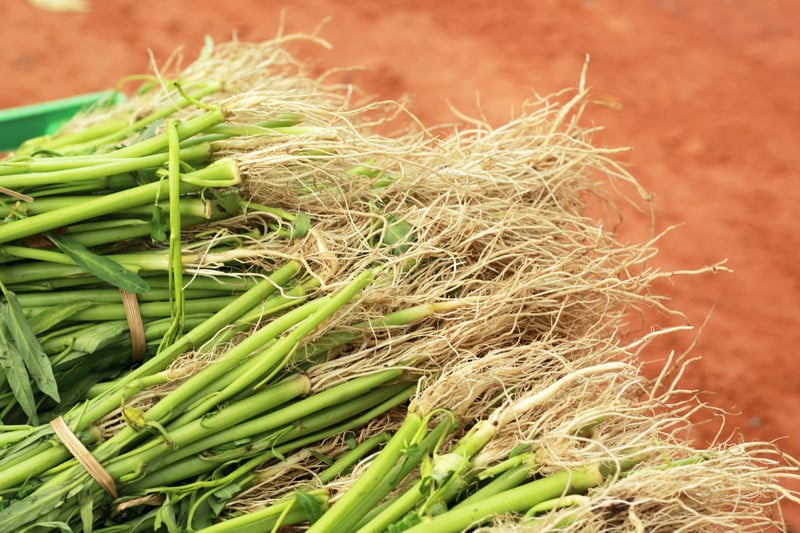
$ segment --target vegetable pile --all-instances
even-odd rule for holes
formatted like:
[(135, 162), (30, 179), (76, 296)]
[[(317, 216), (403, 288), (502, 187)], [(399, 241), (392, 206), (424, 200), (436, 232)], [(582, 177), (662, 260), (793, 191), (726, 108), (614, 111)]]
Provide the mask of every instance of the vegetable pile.
[[(651, 267), (658, 240), (622, 244), (608, 227), (618, 201), (646, 204), (647, 195), (613, 159), (616, 150), (596, 148), (579, 120), (589, 94), (585, 86), (525, 105), (523, 114), (497, 129), (478, 120), (454, 131), (426, 129), (399, 103), (362, 100), (351, 85), (335, 83), (336, 72), (314, 78), (289, 51), (292, 41), (317, 38), (291, 35), (264, 43), (209, 43), (195, 62), (174, 74), (149, 77), (124, 101), (87, 110), (54, 136), (31, 139), (0, 162), (0, 336), (0, 531), (254, 531), (307, 530), (312, 532), (754, 530), (781, 523), (780, 503), (800, 498), (782, 482), (799, 477), (796, 462), (769, 443), (720, 443), (705, 450), (692, 446), (689, 416), (701, 407), (678, 385), (684, 359), (673, 356), (655, 381), (639, 373), (639, 355), (654, 338), (674, 332), (631, 326), (648, 309), (675, 314), (653, 290), (654, 281), (675, 275)], [(724, 270), (722, 263), (698, 271)]]

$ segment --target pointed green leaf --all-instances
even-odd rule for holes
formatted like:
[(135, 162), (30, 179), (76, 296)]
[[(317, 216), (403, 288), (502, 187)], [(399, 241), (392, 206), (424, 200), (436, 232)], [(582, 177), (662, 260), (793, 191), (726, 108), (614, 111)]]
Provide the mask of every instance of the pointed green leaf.
[(167, 221), (162, 207), (156, 204), (153, 210), (151, 220), (151, 232), (150, 236), (153, 244), (161, 244), (167, 240)]
[(93, 353), (101, 349), (118, 341), (120, 336), (124, 334), (130, 336), (129, 329), (127, 322), (123, 320), (117, 321), (103, 322), (89, 326), (80, 330), (79, 334), (75, 338), (73, 348), (77, 351), (89, 353)]
[(16, 400), (33, 425), (38, 425), (38, 419), (32, 386), (22, 358), (15, 345), (7, 326), (9, 316), (7, 305), (3, 303), (0, 307), (0, 366)]
[(291, 239), (302, 238), (308, 234), (310, 227), (310, 220), (307, 214), (301, 211), (299, 211), (295, 216), (292, 222), (290, 236)]
[(66, 533), (74, 533), (74, 532), (70, 525), (64, 522), (50, 521), (45, 521), (41, 522), (37, 522), (31, 530), (26, 529), (24, 533), (26, 533), (29, 531), (41, 531), (43, 527), (44, 530), (53, 531), (57, 530)]
[(334, 460), (327, 456), (315, 450), (311, 450), (311, 454), (318, 460), (328, 466), (330, 466), (334, 464)]
[(15, 294), (9, 290), (5, 292), (8, 316), (8, 326), (15, 344), (21, 356), (29, 375), (41, 392), (47, 395), (55, 401), (60, 402), (57, 383), (55, 379), (50, 361), (25, 316), (22, 308)]
[(389, 225), (386, 228), (382, 241), (383, 245), (389, 247), (396, 247), (395, 255), (399, 255), (406, 252), (410, 248), (410, 244), (415, 238), (414, 227), (408, 222), (391, 215), (388, 218)]
[(219, 516), (228, 502), (234, 497), (244, 490), (244, 486), (237, 482), (233, 482), (213, 491), (212, 496), (206, 499), (212, 515), (208, 518), (213, 519)]
[(140, 130), (135, 140), (137, 143), (151, 138), (156, 136), (160, 129), (163, 124), (163, 119), (158, 119)]
[(92, 533), (94, 520), (93, 509), (93, 501), (92, 492), (89, 487), (85, 487), (80, 494), (78, 499), (80, 511), (81, 522), (84, 533)]
[(166, 527), (168, 533), (180, 533), (180, 529), (177, 522), (174, 505), (168, 498), (167, 501), (160, 507), (156, 517), (155, 525), (157, 530), (162, 526)]
[(306, 516), (310, 524), (315, 523), (323, 514), (324, 510), (318, 499), (310, 494), (298, 490), (293, 494), (296, 500), (306, 514)]
[(80, 244), (66, 237), (47, 234), (48, 238), (64, 253), (76, 262), (80, 267), (102, 280), (114, 286), (135, 294), (141, 294), (149, 290), (148, 284), (136, 274), (128, 270), (112, 259), (96, 254)]

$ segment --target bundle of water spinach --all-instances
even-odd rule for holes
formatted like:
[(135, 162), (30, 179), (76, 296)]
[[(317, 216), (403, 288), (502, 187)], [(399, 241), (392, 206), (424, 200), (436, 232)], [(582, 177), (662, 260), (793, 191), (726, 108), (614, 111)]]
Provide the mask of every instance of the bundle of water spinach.
[[(316, 531), (463, 530), (474, 524), (564, 526), (602, 521), (607, 505), (637, 504), (625, 482), (705, 463), (685, 480), (693, 486), (720, 486), (709, 469), (715, 457), (750, 468), (753, 499), (739, 497), (737, 510), (789, 496), (771, 480), (792, 470), (758, 463), (754, 454), (773, 452), (767, 447), (716, 454), (699, 452), (678, 437), (688, 409), (666, 392), (639, 375), (636, 354), (661, 331), (623, 346), (618, 341), (631, 314), (652, 308), (669, 313), (651, 285), (668, 274), (649, 267), (655, 243), (620, 244), (606, 222), (585, 215), (608, 195), (594, 184), (598, 174), (645, 197), (644, 190), (609, 158), (615, 151), (593, 148), (578, 120), (588, 94), (583, 84), (574, 94), (540, 106), (498, 129), (479, 122), (443, 137), (424, 129), (398, 102), (359, 102), (352, 86), (333, 83), (338, 71), (315, 78), (285, 48), (297, 35), (262, 43), (208, 44), (198, 60), (169, 80), (163, 74), (146, 81), (123, 101), (81, 114), (56, 135), (30, 140), (0, 162), (0, 515), (0, 531), (265, 531), (296, 524)], [(667, 503), (636, 513), (616, 513), (614, 527), (658, 523), (676, 531), (701, 510)], [(735, 524), (729, 493), (701, 511), (718, 523)], [(397, 119), (402, 127), (393, 137), (382, 134)], [(646, 483), (665, 496), (673, 485)]]
[[(110, 507), (111, 500), (206, 473), (241, 460), (254, 466), (296, 448), (357, 428), (409, 398), (415, 377), (403, 368), (344, 378), (335, 384), (315, 385), (299, 371), (384, 324), (407, 324), (435, 312), (432, 306), (394, 317), (385, 313), (347, 319), (347, 330), (325, 336), (316, 347), (311, 338), (382, 273), (378, 263), (346, 273), (317, 271), (316, 265), (296, 253), (281, 251), (310, 233), (309, 218), (302, 212), (278, 208), (247, 198), (238, 160), (224, 155), (224, 140), (242, 136), (244, 144), (262, 136), (289, 144), (288, 158), (313, 158), (316, 153), (303, 147), (307, 133), (326, 136), (319, 125), (304, 125), (302, 112), (267, 111), (251, 122), (232, 121), (226, 107), (201, 101), (221, 92), (222, 83), (160, 80), (145, 84), (124, 104), (89, 112), (56, 136), (31, 139), (0, 163), (0, 286), (3, 296), (0, 332), (3, 336), (0, 418), (0, 523), (3, 529), (84, 528), (136, 520), (142, 504)], [(170, 524), (168, 504), (157, 522)], [(203, 454), (213, 455), (187, 467)]]

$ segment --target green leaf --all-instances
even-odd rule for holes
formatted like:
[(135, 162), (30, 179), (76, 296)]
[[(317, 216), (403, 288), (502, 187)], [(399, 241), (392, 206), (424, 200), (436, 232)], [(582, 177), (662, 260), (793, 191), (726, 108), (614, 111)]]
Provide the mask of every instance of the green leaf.
[[(243, 213), (243, 203), (240, 195), (237, 190), (231, 190), (216, 194), (211, 204), (211, 210), (231, 216), (238, 215)], [(209, 218), (213, 218), (215, 216), (212, 212)]]
[(28, 480), (23, 483), (16, 495), (16, 499), (22, 499), (33, 493), (42, 485), (42, 481), (36, 478), (32, 480)]
[(70, 304), (61, 305), (43, 310), (28, 317), (28, 321), (34, 333), (39, 334), (49, 330), (56, 325), (66, 320), (75, 314), (92, 306), (92, 302), (85, 301), (83, 302), (74, 302)]
[[(35, 428), (20, 440), (13, 443), (13, 445), (3, 450), (3, 458), (4, 464), (11, 464), (18, 459), (25, 457), (29, 449), (46, 441), (50, 441), (53, 436), (53, 429), (48, 425), (44, 425)], [(38, 487), (42, 483), (36, 478), (32, 478), (25, 481), (19, 490), (16, 498), (23, 498)], [(27, 490), (31, 492), (24, 492)]]
[(313, 496), (305, 492), (299, 490), (294, 493), (295, 499), (306, 514), (306, 516), (310, 524), (314, 524), (322, 516), (324, 509), (318, 500)]
[(9, 290), (5, 292), (7, 304), (7, 323), (18, 352), (21, 356), (28, 373), (41, 392), (58, 402), (60, 401), (57, 384), (50, 361), (30, 325), (26, 319), (22, 308), (15, 294)]
[(307, 214), (301, 211), (299, 211), (294, 217), (292, 224), (289, 238), (291, 239), (302, 238), (308, 234), (310, 227), (310, 220)]
[(530, 445), (526, 443), (518, 445), (509, 452), (508, 457), (512, 458), (520, 454), (529, 450), (530, 449)]
[(311, 450), (311, 454), (318, 460), (328, 466), (330, 466), (334, 464), (334, 460), (327, 456), (315, 450)]
[(85, 487), (82, 491), (78, 499), (80, 510), (81, 521), (84, 533), (92, 533), (94, 520), (93, 509), (93, 500), (91, 488)]
[(167, 240), (167, 220), (162, 207), (156, 204), (153, 209), (151, 220), (151, 232), (150, 237), (153, 244), (161, 244)]
[(38, 522), (32, 525), (32, 527), (23, 531), (22, 533), (26, 533), (29, 531), (35, 532), (36, 531), (42, 531), (42, 527), (43, 528), (48, 531), (53, 531), (57, 530), (66, 533), (74, 533), (72, 528), (68, 524), (64, 522), (52, 521), (47, 521), (43, 522)]
[(76, 336), (73, 346), (74, 350), (89, 353), (93, 353), (118, 341), (120, 336), (125, 334), (129, 335), (129, 328), (126, 321), (121, 321), (106, 322), (95, 324), (81, 330), (79, 335)]
[[(55, 356), (58, 360), (53, 366), (55, 374), (59, 376), (59, 381), (63, 383), (63, 378), (66, 372), (75, 367), (78, 361), (90, 355), (86, 352), (74, 350), (70, 347), (65, 347), (63, 351)], [(62, 402), (64, 402), (64, 397), (65, 391), (61, 389), (60, 393), (62, 396)]]
[(174, 506), (168, 498), (157, 512), (154, 526), (156, 530), (160, 529), (163, 524), (169, 533), (179, 533), (180, 529), (177, 523)]
[(0, 347), (0, 367), (3, 371), (14, 398), (33, 425), (39, 425), (39, 418), (36, 413), (36, 402), (33, 398), (33, 389), (25, 365), (8, 329), (8, 306), (3, 304), (0, 308)]
[(156, 136), (158, 134), (160, 129), (163, 124), (163, 119), (158, 119), (140, 130), (134, 142), (138, 143)]
[[(65, 485), (52, 486), (48, 488), (41, 487), (33, 493), (14, 501), (0, 513), (0, 531), (6, 532), (39, 531), (51, 531), (55, 529), (66, 531), (71, 531), (71, 529), (64, 529), (64, 524), (60, 522), (37, 522), (38, 519), (44, 519), (53, 511), (65, 503), (66, 495), (78, 485), (85, 484), (85, 479), (77, 478)], [(37, 529), (38, 525), (47, 529)]]
[(94, 253), (82, 245), (66, 237), (49, 234), (46, 236), (64, 253), (76, 262), (80, 267), (102, 280), (114, 286), (135, 294), (141, 294), (149, 290), (149, 286), (141, 277), (125, 268), (114, 260)]
[(383, 246), (392, 247), (397, 246), (395, 253), (399, 255), (406, 252), (410, 246), (409, 243), (415, 238), (413, 226), (408, 222), (391, 215), (387, 218), (389, 223), (385, 230), (382, 241)]
[(235, 482), (236, 483), (231, 483), (213, 491), (212, 495), (206, 500), (213, 515), (212, 518), (218, 517), (228, 502), (245, 488), (241, 483)]
[(387, 530), (386, 528), (387, 533), (399, 533), (408, 529), (422, 522), (421, 518), (417, 512), (411, 512), (404, 517), (404, 518), (397, 522), (388, 526)]

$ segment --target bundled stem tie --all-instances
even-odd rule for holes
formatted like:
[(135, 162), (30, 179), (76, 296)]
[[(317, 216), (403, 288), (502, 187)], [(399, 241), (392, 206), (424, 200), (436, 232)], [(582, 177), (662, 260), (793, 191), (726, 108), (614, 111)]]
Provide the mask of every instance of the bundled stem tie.
[(150, 493), (148, 495), (124, 501), (117, 505), (114, 509), (112, 516), (115, 516), (131, 508), (144, 505), (149, 506), (158, 506), (164, 503), (165, 499), (163, 495), (159, 493)]
[(29, 203), (33, 202), (33, 198), (27, 195), (18, 192), (8, 188), (0, 186), (0, 193), (8, 196), (14, 198), (19, 201), (23, 201)]
[(50, 425), (61, 442), (79, 463), (104, 490), (115, 499), (119, 496), (114, 480), (104, 468), (91, 454), (88, 450), (71, 430), (64, 421), (62, 417), (58, 417), (50, 421)]
[(120, 288), (122, 300), (131, 338), (131, 358), (134, 363), (142, 361), (146, 351), (146, 339), (144, 327), (136, 294), (130, 292)]

